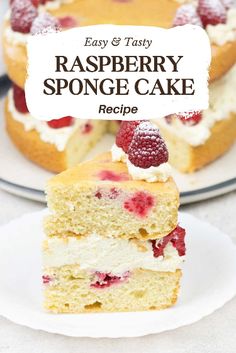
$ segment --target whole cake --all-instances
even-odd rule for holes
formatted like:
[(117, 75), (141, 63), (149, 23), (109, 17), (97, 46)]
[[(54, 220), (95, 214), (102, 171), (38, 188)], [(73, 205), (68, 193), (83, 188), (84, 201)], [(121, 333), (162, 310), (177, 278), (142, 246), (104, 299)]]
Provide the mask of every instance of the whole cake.
[(102, 0), (98, 2), (91, 0), (13, 0), (9, 11), (6, 16), (3, 34), (4, 54), (8, 73), (14, 84), (13, 89), (9, 93), (6, 103), (5, 113), (7, 130), (12, 140), (24, 155), (34, 162), (47, 169), (58, 173), (76, 164), (83, 159), (87, 152), (96, 144), (106, 131), (116, 132), (119, 125), (115, 122), (109, 123), (98, 121), (79, 121), (71, 117), (64, 117), (57, 122), (53, 121), (48, 123), (37, 121), (29, 114), (24, 97), (24, 87), (27, 63), (26, 44), (28, 36), (36, 33), (48, 27), (66, 29), (76, 26), (82, 26), (106, 23), (121, 24), (158, 26), (168, 28), (189, 23), (202, 26), (208, 33), (212, 48), (212, 59), (210, 71), (210, 108), (205, 112), (193, 112), (189, 115), (177, 114), (157, 122), (167, 142), (170, 153), (170, 163), (182, 172), (191, 172), (201, 168), (223, 154), (231, 147), (235, 140), (236, 110), (236, 100), (233, 96), (235, 79), (236, 51), (236, 0), (195, 0), (191, 1), (177, 0), (150, 0), (146, 1), (138, 0)]
[[(129, 145), (128, 157), (134, 168), (144, 169), (152, 174), (152, 178), (141, 177), (142, 181), (130, 174), (125, 162), (114, 162), (111, 153), (105, 153), (90, 161), (85, 162), (50, 179), (47, 189), (47, 196), (50, 213), (45, 220), (46, 239), (43, 244), (43, 263), (44, 307), (51, 312), (62, 313), (125, 311), (156, 310), (167, 308), (176, 302), (179, 290), (181, 274), (181, 266), (185, 257), (185, 230), (178, 225), (179, 194), (175, 184), (170, 175), (170, 169), (162, 166), (168, 164), (168, 152), (157, 128), (148, 122), (135, 122), (137, 123), (122, 123), (119, 138), (126, 147)], [(139, 167), (134, 166), (137, 162), (133, 155), (139, 155), (142, 162)], [(128, 124), (129, 136), (124, 136), (122, 130), (127, 128)], [(150, 152), (153, 147), (157, 151), (154, 155)]]

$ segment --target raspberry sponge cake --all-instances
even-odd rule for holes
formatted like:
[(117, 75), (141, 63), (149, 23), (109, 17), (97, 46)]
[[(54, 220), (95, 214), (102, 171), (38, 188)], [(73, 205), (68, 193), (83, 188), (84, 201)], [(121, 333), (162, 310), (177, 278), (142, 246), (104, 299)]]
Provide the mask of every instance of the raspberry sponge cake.
[[(178, 225), (177, 218), (179, 195), (173, 179), (167, 174), (159, 181), (160, 171), (156, 173), (157, 179), (151, 182), (146, 180), (135, 180), (129, 172), (125, 162), (113, 162), (111, 153), (105, 153), (91, 161), (85, 162), (52, 178), (47, 187), (47, 195), (50, 214), (45, 220), (46, 239), (43, 244), (43, 263), (44, 307), (49, 311), (57, 313), (70, 313), (155, 310), (163, 309), (175, 304), (178, 296), (181, 273), (181, 266), (185, 257), (185, 230)], [(129, 131), (130, 144), (127, 155), (135, 166), (138, 156), (142, 159), (137, 168), (149, 170), (153, 167), (152, 173), (163, 165), (168, 163), (168, 152), (158, 130), (148, 122), (138, 122), (136, 127), (132, 122)], [(124, 136), (123, 143), (127, 146), (128, 142)], [(150, 153), (154, 147), (154, 154)]]
[[(231, 98), (233, 90), (231, 82), (235, 76), (234, 66), (236, 61), (236, 0), (202, 0), (196, 1), (168, 0), (150, 0), (146, 2), (139, 0), (126, 1), (104, 0), (97, 2), (90, 0), (17, 0), (11, 2), (11, 8), (6, 17), (3, 36), (5, 59), (9, 75), (15, 84), (7, 99), (5, 113), (7, 129), (11, 138), (14, 143), (26, 157), (43, 167), (54, 172), (60, 172), (78, 163), (107, 130), (114, 133), (119, 127), (115, 122), (108, 123), (96, 121), (82, 122), (69, 117), (63, 117), (60, 122), (47, 123), (36, 121), (29, 113), (27, 109), (18, 109), (20, 97), (13, 93), (17, 86), (18, 90), (24, 88), (26, 73), (26, 43), (29, 36), (51, 27), (55, 30), (94, 24), (110, 23), (119, 24), (152, 25), (168, 28), (189, 23), (202, 26), (208, 34), (212, 47), (212, 61), (210, 71), (210, 94), (214, 106), (202, 114), (203, 118), (200, 123), (195, 124), (196, 120), (190, 119), (185, 124), (183, 119), (179, 122), (175, 117), (158, 123), (162, 133), (167, 142), (170, 153), (170, 163), (182, 172), (191, 172), (201, 168), (217, 158), (228, 150), (235, 140), (235, 115), (236, 109)], [(221, 107), (217, 102), (224, 100)], [(214, 116), (210, 123), (211, 111)], [(22, 90), (21, 96), (25, 95)], [(215, 104), (217, 109), (215, 113)]]

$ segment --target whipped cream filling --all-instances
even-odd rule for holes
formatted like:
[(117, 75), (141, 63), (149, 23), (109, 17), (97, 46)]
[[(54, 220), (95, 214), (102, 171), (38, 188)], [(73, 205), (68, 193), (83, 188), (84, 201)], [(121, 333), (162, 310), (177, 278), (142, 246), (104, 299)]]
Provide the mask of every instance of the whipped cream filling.
[(123, 149), (117, 146), (116, 143), (114, 143), (111, 149), (112, 159), (113, 162), (126, 162), (127, 158), (127, 156), (125, 152), (124, 153)]
[(135, 181), (136, 180), (145, 180), (148, 182), (166, 182), (171, 175), (171, 167), (168, 163), (164, 163), (156, 167), (151, 166), (151, 167), (145, 169), (143, 168), (137, 167), (134, 165), (128, 160), (127, 161), (127, 165), (129, 173)]
[(201, 121), (196, 125), (192, 126), (184, 125), (178, 118), (174, 118), (172, 122), (169, 125), (164, 118), (154, 122), (161, 128), (163, 128), (182, 139), (192, 146), (198, 146), (204, 144), (211, 135), (211, 129), (216, 122), (229, 118), (230, 113), (236, 113), (236, 101), (235, 97), (236, 77), (236, 63), (230, 71), (220, 79), (216, 81), (209, 86), (209, 108), (202, 113), (203, 117)]
[(137, 269), (143, 269), (156, 271), (173, 272), (180, 268), (184, 260), (184, 256), (179, 256), (177, 251), (170, 242), (164, 250), (164, 256), (154, 257), (151, 242), (147, 241), (139, 242), (132, 240), (109, 238), (102, 237), (96, 234), (92, 234), (86, 237), (78, 238), (73, 237), (64, 239), (57, 237), (51, 237), (44, 241), (43, 250), (43, 264), (44, 268), (57, 267), (76, 264), (80, 266), (81, 270), (85, 270), (93, 272), (97, 271), (105, 273), (111, 273), (115, 275), (121, 275), (127, 271), (131, 271)]
[(29, 34), (22, 33), (18, 32), (12, 30), (10, 25), (6, 27), (4, 32), (4, 36), (8, 42), (12, 43), (14, 45), (26, 45), (27, 43), (28, 37), (29, 39)]
[(211, 25), (206, 26), (206, 30), (210, 39), (211, 43), (221, 46), (228, 42), (232, 42), (236, 40), (236, 8), (234, 7), (227, 11), (227, 20), (225, 24)]
[(42, 141), (49, 143), (54, 144), (58, 151), (64, 151), (67, 143), (69, 139), (73, 134), (79, 127), (84, 125), (88, 121), (86, 120), (76, 119), (72, 126), (65, 127), (57, 129), (54, 129), (48, 126), (47, 122), (38, 120), (32, 117), (29, 113), (23, 114), (16, 110), (13, 98), (13, 90), (11, 89), (8, 95), (8, 108), (13, 118), (14, 119), (24, 125), (25, 132), (26, 131), (36, 130), (39, 134)]
[(112, 159), (113, 162), (123, 162), (127, 164), (128, 171), (131, 176), (134, 180), (144, 180), (148, 182), (166, 182), (171, 175), (171, 167), (168, 163), (164, 163), (156, 167), (151, 166), (151, 167), (145, 169), (143, 168), (137, 167), (130, 162), (127, 157), (127, 155), (123, 150), (123, 149), (119, 147), (114, 143), (111, 149)]

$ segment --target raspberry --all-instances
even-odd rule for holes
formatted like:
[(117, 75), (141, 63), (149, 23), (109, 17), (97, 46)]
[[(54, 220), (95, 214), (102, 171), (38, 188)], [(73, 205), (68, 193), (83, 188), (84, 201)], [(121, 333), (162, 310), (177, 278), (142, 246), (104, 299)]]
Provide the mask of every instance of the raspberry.
[(167, 115), (169, 116), (165, 116), (164, 118), (167, 124), (171, 124), (173, 120), (173, 115)]
[(16, 108), (18, 112), (25, 114), (29, 112), (27, 106), (25, 96), (25, 91), (19, 87), (15, 84), (13, 84), (13, 96), (15, 107)]
[(112, 285), (122, 283), (126, 281), (129, 277), (130, 275), (129, 271), (125, 272), (122, 276), (117, 276), (110, 273), (104, 273), (96, 271), (95, 274), (96, 278), (97, 278), (94, 283), (93, 282), (90, 286), (94, 288), (104, 288), (109, 287)]
[(131, 197), (124, 202), (124, 208), (131, 213), (133, 213), (138, 216), (144, 218), (142, 217), (146, 217), (151, 208), (154, 206), (154, 198), (149, 194), (145, 192), (141, 191), (137, 192)]
[(175, 247), (178, 252), (179, 256), (184, 256), (186, 252), (185, 239), (186, 232), (185, 229), (179, 226), (178, 226), (170, 233), (171, 237), (171, 242), (174, 247)]
[(187, 4), (180, 6), (176, 12), (176, 14), (173, 22), (173, 26), (181, 26), (187, 24), (197, 25), (203, 27), (202, 22), (197, 12), (196, 7), (191, 4)]
[(40, 0), (31, 0), (31, 3), (37, 8), (39, 6), (40, 2)]
[(153, 256), (156, 257), (163, 256), (164, 254), (164, 250), (166, 246), (169, 242), (171, 242), (178, 252), (179, 256), (184, 256), (186, 252), (185, 241), (185, 233), (186, 235), (185, 229), (184, 229), (179, 226), (177, 226), (170, 234), (159, 240), (151, 240), (153, 252)]
[(227, 15), (226, 9), (225, 8), (221, 1), (222, 0), (199, 0), (198, 6), (197, 9), (199, 15), (205, 28), (208, 25), (215, 25), (219, 24), (226, 23)]
[(30, 33), (34, 35), (36, 34), (45, 33), (49, 32), (58, 31), (60, 26), (59, 27), (59, 22), (56, 18), (51, 15), (47, 13), (40, 13), (33, 22), (32, 25)]
[(58, 119), (54, 119), (52, 120), (47, 122), (48, 126), (50, 126), (52, 128), (56, 129), (66, 127), (68, 127), (74, 124), (74, 118), (70, 116), (68, 116)]
[(44, 5), (48, 2), (53, 1), (55, 0), (39, 0), (39, 1), (41, 5)]
[(44, 275), (42, 276), (43, 284), (49, 284), (52, 280), (53, 282), (53, 278), (48, 275)]
[(102, 194), (101, 191), (97, 190), (99, 191), (96, 191), (95, 196), (96, 198), (101, 199), (102, 198)]
[(64, 16), (66, 17), (62, 17), (58, 19), (60, 26), (64, 29), (72, 28), (78, 26), (78, 23), (74, 17), (70, 16)]
[[(30, 0), (33, 6), (37, 8), (39, 5), (39, 3), (40, 5), (42, 0)], [(10, 5), (11, 7), (12, 3), (16, 0), (10, 0)]]
[(82, 134), (86, 134), (90, 133), (93, 129), (93, 125), (89, 122), (85, 123), (85, 124), (81, 126), (81, 132)]
[(109, 192), (108, 194), (108, 198), (113, 200), (116, 199), (118, 199), (116, 198), (120, 195), (120, 191), (117, 189), (118, 188), (112, 187)]
[(98, 173), (98, 178), (103, 181), (107, 180), (110, 181), (119, 182), (129, 180), (128, 175), (124, 174), (126, 173), (119, 174), (109, 170), (103, 170)]
[(177, 114), (176, 117), (181, 120), (181, 122), (185, 125), (194, 126), (198, 124), (202, 119), (202, 113), (198, 111), (194, 111), (196, 112), (189, 112), (181, 114)]
[(160, 137), (159, 129), (149, 122), (142, 122), (136, 129), (131, 143), (128, 150), (128, 158), (131, 163), (137, 167), (146, 169), (152, 166), (156, 167), (163, 163), (167, 162), (169, 157), (167, 148), (165, 143), (161, 136)]
[(128, 151), (129, 146), (131, 142), (136, 128), (140, 123), (142, 121), (122, 121), (120, 125), (120, 127), (116, 137), (116, 145), (121, 148), (122, 148), (125, 153), (129, 152)]
[(38, 14), (37, 10), (30, 0), (17, 0), (12, 3), (11, 14), (11, 16), (10, 21), (12, 30), (17, 32), (24, 33), (29, 33), (31, 28), (32, 23), (37, 16)]
[(106, 198), (113, 200), (118, 198), (120, 196), (121, 192), (120, 190), (114, 187), (113, 187), (108, 190), (109, 191), (102, 189), (98, 189), (95, 194), (95, 197), (99, 199)]

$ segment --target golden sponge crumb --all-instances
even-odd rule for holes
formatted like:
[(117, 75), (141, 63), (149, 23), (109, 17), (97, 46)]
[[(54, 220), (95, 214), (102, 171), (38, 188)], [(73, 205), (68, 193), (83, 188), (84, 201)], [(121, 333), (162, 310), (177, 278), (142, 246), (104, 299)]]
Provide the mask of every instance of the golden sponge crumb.
[(164, 309), (175, 304), (176, 302), (179, 290), (179, 284), (181, 276), (181, 269), (173, 273), (169, 272), (158, 272), (138, 269), (132, 272), (126, 281), (118, 284), (114, 284), (107, 288), (94, 288), (90, 286), (93, 280), (93, 274), (80, 270), (78, 265), (67, 266), (69, 265), (58, 268), (53, 268), (45, 269), (44, 274), (45, 278), (53, 278), (53, 280), (45, 285), (44, 296), (44, 308), (48, 311), (56, 313), (75, 313), (127, 311), (134, 311), (157, 310)]
[(162, 135), (166, 141), (169, 152), (171, 165), (180, 171), (186, 173), (190, 173), (200, 169), (218, 158), (227, 152), (236, 140), (236, 114), (232, 114), (228, 118), (218, 122), (215, 124), (211, 131), (211, 134), (208, 140), (202, 145), (194, 147), (190, 145), (186, 142), (177, 136), (171, 133), (161, 125), (160, 128)]
[[(95, 183), (94, 185), (67, 187), (51, 189), (48, 195), (49, 205), (54, 210), (57, 206), (57, 211), (49, 215), (45, 220), (45, 231), (48, 236), (86, 236), (95, 232), (101, 236), (112, 237), (127, 238), (125, 239), (135, 238), (143, 240), (161, 238), (168, 234), (176, 227), (178, 220), (178, 213), (179, 199), (177, 191), (167, 194), (162, 194), (154, 190), (153, 194), (150, 194), (154, 201), (154, 205), (148, 210), (147, 215), (140, 217), (134, 213), (126, 210), (124, 206), (125, 200), (130, 199), (139, 189), (122, 190), (117, 187), (118, 191), (121, 195), (114, 200), (108, 197), (96, 198), (97, 187)], [(109, 194), (110, 187), (103, 186), (101, 190), (102, 194)]]
[(54, 144), (44, 142), (37, 131), (35, 130), (26, 131), (23, 124), (15, 120), (8, 108), (8, 98), (6, 98), (5, 105), (5, 118), (7, 131), (12, 141), (21, 152), (30, 160), (44, 168), (53, 172), (60, 172), (77, 164), (81, 161), (92, 148), (102, 137), (105, 133), (107, 128), (107, 122), (97, 120), (93, 120), (92, 123), (93, 128), (91, 132), (87, 134), (82, 133), (79, 127), (69, 139), (64, 151), (59, 151)]

